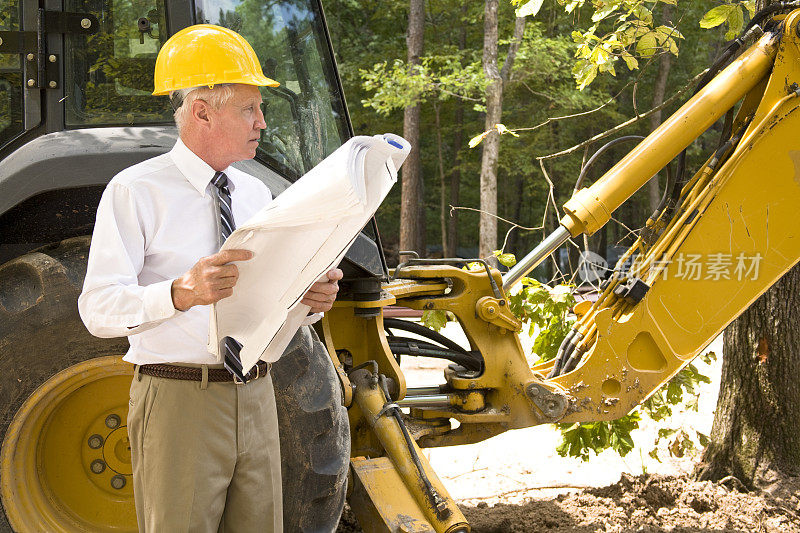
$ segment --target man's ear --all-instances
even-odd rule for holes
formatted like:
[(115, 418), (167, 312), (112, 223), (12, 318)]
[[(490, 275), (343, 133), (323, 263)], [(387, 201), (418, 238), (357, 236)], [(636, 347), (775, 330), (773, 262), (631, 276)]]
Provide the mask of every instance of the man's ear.
[(191, 118), (194, 123), (202, 128), (206, 128), (210, 127), (210, 122), (209, 118), (210, 106), (204, 100), (196, 99), (192, 102), (191, 113)]

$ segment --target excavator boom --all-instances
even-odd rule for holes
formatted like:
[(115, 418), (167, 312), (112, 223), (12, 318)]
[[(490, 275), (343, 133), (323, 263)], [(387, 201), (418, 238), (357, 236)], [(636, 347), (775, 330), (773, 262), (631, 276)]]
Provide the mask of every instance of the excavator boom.
[[(324, 338), (342, 380), (351, 423), (353, 490), (350, 504), (366, 531), (466, 531), (470, 528), (417, 448), (477, 442), (510, 429), (555, 422), (585, 422), (615, 419), (626, 414), (664, 384), (800, 259), (800, 229), (795, 218), (800, 199), (800, 13), (798, 9), (780, 20), (769, 20), (762, 31), (756, 24), (726, 50), (725, 63), (737, 54), (736, 46), (745, 41), (755, 42), (717, 74), (713, 73), (693, 97), (593, 185), (578, 192), (565, 205), (561, 226), (505, 276), (487, 265), (468, 269), (465, 261), (412, 259), (400, 265), (376, 298), (341, 298), (324, 320)], [(696, 174), (685, 182), (668, 183), (665, 199), (633, 246), (623, 256), (592, 307), (581, 314), (553, 360), (530, 366), (518, 339), (522, 325), (509, 310), (507, 294), (529, 271), (571, 237), (599, 231), (617, 208), (726, 113), (728, 117), (720, 145)], [(456, 317), (470, 345), (462, 347), (419, 325), (383, 317), (383, 307), (395, 304), (425, 311), (447, 311)], [(404, 376), (397, 361), (399, 355), (434, 355), (452, 360), (439, 387), (414, 387)]]

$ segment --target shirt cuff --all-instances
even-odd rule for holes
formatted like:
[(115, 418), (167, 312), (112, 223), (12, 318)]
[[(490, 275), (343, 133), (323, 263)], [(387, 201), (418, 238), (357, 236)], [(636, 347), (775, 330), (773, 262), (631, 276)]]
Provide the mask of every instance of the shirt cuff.
[(146, 286), (143, 299), (145, 315), (147, 321), (161, 320), (169, 318), (175, 315), (178, 311), (175, 307), (172, 298), (171, 288), (174, 280), (171, 279)]
[(301, 324), (301, 326), (307, 326), (312, 324), (318, 321), (322, 318), (323, 314), (324, 313), (314, 313), (307, 316), (306, 316)]

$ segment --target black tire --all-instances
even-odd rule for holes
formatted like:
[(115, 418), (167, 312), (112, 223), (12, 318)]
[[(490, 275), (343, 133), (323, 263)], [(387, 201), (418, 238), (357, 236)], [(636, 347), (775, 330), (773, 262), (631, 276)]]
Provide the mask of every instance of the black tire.
[(272, 367), (277, 402), (282, 456), (282, 471), (284, 502), (284, 530), (288, 533), (300, 532), (329, 533), (335, 531), (344, 507), (350, 450), (350, 437), (347, 410), (343, 407), (340, 384), (325, 348), (312, 328), (302, 326), (283, 355)]
[[(4, 437), (9, 424), (22, 404), (36, 388), (58, 372), (82, 361), (100, 356), (121, 354), (128, 350), (127, 339), (102, 339), (92, 336), (84, 327), (77, 310), (77, 300), (85, 276), (90, 237), (76, 237), (38, 250), (14, 259), (0, 266), (0, 443)], [(273, 371), (281, 432), (285, 525), (285, 531), (334, 531), (344, 502), (350, 443), (346, 411), (342, 406), (339, 384), (325, 349), (311, 329), (306, 327), (300, 330)], [(3, 512), (0, 518), (0, 531), (12, 531)]]
[[(22, 404), (36, 388), (58, 372), (82, 361), (100, 356), (123, 354), (128, 348), (127, 339), (101, 339), (91, 336), (81, 322), (76, 303), (82, 287), (90, 239), (86, 237), (77, 237), (46, 247), (11, 260), (0, 266), (0, 443), (4, 437), (9, 424)], [(4, 512), (0, 518), (0, 531), (12, 531)]]

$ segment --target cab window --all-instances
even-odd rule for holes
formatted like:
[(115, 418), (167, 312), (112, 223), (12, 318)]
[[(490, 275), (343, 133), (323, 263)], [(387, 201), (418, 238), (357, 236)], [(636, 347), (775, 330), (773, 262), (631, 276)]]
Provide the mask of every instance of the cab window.
[(197, 22), (214, 24), (227, 27), (241, 34), (253, 47), (260, 60), (265, 75), (281, 83), (278, 88), (262, 88), (265, 119), (268, 127), (262, 132), (257, 158), (293, 180), (312, 168), (349, 138), (343, 99), (335, 77), (335, 70), (326, 39), (318, 3), (311, 0), (283, 0), (279, 2), (255, 2), (251, 0), (195, 0)]
[(167, 98), (152, 97), (154, 65), (159, 49), (167, 37), (165, 5), (163, 0), (66, 0), (65, 11), (92, 13), (97, 16), (100, 26), (98, 33), (87, 35), (68, 34), (66, 40), (65, 69), (66, 75), (64, 108), (66, 126), (79, 127), (90, 125), (127, 125), (172, 122), (172, 113)]
[[(23, 131), (24, 127), (23, 120), (23, 92), (22, 69), (22, 58), (20, 54), (0, 53), (0, 147)], [(0, 31), (18, 31), (22, 29), (20, 24), (21, 14), (19, 0), (0, 0)]]

